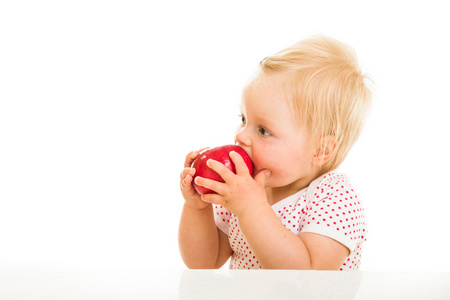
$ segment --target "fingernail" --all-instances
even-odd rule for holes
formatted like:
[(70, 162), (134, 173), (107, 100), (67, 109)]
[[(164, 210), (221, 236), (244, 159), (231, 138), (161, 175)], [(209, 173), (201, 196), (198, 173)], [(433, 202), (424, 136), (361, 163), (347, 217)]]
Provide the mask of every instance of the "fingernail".
[(269, 177), (271, 174), (270, 170), (265, 170), (265, 173), (266, 177)]

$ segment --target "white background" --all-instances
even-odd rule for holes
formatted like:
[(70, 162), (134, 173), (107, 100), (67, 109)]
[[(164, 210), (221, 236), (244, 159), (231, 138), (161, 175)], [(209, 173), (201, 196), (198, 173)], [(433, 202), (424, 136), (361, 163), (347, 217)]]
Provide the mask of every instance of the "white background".
[(449, 213), (449, 108), (450, 54), (448, 9), (443, 1), (107, 1), (2, 1), (0, 5), (0, 261), (90, 269), (127, 268), (184, 269), (177, 247), (177, 227), (183, 201), (179, 189), (179, 177), (186, 153), (197, 148), (233, 143), (234, 131), (239, 122), (239, 103), (242, 89), (261, 59), (316, 33), (326, 34), (348, 43), (355, 48), (362, 66), (374, 80), (376, 93), (371, 117), (365, 131), (342, 167), (364, 200), (370, 230), (361, 270), (421, 270), (450, 272)]

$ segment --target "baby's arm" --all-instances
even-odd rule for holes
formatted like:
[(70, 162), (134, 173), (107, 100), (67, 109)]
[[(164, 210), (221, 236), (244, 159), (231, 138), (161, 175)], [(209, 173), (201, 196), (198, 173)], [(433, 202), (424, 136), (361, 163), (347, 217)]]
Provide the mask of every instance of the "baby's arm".
[(202, 210), (190, 207), (185, 204), (183, 210), (180, 222), (179, 233), (179, 246), (182, 259), (188, 268), (193, 269), (207, 269), (220, 268), (228, 259), (231, 255), (232, 251), (229, 245), (228, 238), (222, 231), (218, 230), (215, 224), (213, 214), (213, 210), (211, 205)]
[(212, 204), (201, 201), (199, 194), (195, 192), (192, 186), (192, 178), (196, 171), (189, 167), (200, 151), (195, 151), (188, 154), (185, 163), (185, 168), (181, 174), (181, 189), (185, 202), (180, 220), (179, 231), (179, 245), (181, 256), (187, 267), (193, 269), (203, 269), (220, 268), (228, 259), (231, 255), (232, 251), (228, 241), (228, 237), (215, 226)]
[(334, 240), (325, 236), (313, 233), (301, 233), (297, 236), (289, 230), (282, 224), (274, 213), (271, 207), (269, 205), (260, 207), (258, 210), (248, 211), (239, 218), (241, 229), (263, 268), (288, 269), (338, 270), (350, 252), (345, 246)]

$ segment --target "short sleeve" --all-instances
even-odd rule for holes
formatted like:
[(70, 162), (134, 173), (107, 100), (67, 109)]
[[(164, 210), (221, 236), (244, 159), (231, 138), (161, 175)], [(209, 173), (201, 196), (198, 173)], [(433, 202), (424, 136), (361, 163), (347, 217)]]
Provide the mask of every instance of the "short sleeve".
[(213, 205), (214, 217), (215, 223), (218, 229), (219, 229), (227, 235), (228, 235), (229, 231), (229, 226), (231, 215), (231, 214), (227, 209), (220, 205)]
[(366, 227), (364, 211), (358, 195), (348, 181), (345, 175), (339, 174), (328, 174), (318, 183), (317, 183), (308, 190), (307, 203), (304, 213), (300, 222), (301, 232), (308, 232), (320, 234), (331, 238), (339, 242), (347, 247), (352, 253), (365, 239)]

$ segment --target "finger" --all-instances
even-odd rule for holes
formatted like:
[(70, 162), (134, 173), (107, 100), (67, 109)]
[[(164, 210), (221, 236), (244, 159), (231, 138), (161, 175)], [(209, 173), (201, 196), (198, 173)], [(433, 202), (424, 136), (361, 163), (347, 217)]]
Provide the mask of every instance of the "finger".
[(224, 198), (221, 195), (217, 194), (203, 194), (205, 195), (201, 195), (201, 200), (205, 202), (214, 204), (221, 205), (223, 204), (222, 198)]
[(199, 153), (197, 151), (193, 151), (191, 152), (186, 156), (184, 166), (185, 168), (190, 167), (192, 163), (198, 155)]
[(194, 176), (196, 171), (194, 168), (184, 168), (182, 172), (180, 174), (180, 181), (181, 181), (188, 175)]
[(189, 175), (187, 175), (182, 181), (181, 179), (180, 185), (182, 189), (190, 188), (191, 187), (192, 179), (193, 177)]
[(222, 194), (224, 189), (224, 183), (214, 180), (197, 176), (194, 181), (198, 185), (211, 190), (219, 194)]
[(246, 175), (250, 174), (249, 170), (244, 160), (240, 154), (234, 151), (231, 151), (229, 155), (233, 162), (235, 166), (237, 176), (238, 175)]
[(189, 167), (193, 164), (192, 163), (201, 152), (209, 148), (210, 147), (204, 147), (206, 148), (201, 148), (201, 149), (196, 151), (192, 151), (187, 155), (185, 160), (184, 167)]
[(221, 163), (217, 161), (212, 159), (208, 159), (207, 164), (207, 166), (213, 170), (220, 175), (222, 179), (226, 182), (232, 179), (235, 175), (235, 174), (224, 165)]
[(270, 178), (271, 172), (269, 170), (265, 169), (260, 171), (259, 171), (254, 178), (254, 180), (258, 182), (261, 186), (265, 187), (266, 181), (269, 176)]

